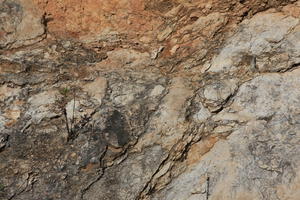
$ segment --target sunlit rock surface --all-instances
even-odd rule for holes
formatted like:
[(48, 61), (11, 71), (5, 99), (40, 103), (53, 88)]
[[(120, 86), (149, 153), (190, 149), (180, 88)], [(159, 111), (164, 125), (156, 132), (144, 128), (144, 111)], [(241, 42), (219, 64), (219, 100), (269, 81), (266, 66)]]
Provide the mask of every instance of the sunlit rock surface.
[(245, 1), (159, 0), (93, 0), (83, 1), (69, 0), (65, 1), (27, 0), (0, 0), (0, 200), (38, 200), (42, 199), (85, 200), (298, 200), (300, 196), (300, 89), (300, 2), (293, 0), (270, 1), (254, 0)]

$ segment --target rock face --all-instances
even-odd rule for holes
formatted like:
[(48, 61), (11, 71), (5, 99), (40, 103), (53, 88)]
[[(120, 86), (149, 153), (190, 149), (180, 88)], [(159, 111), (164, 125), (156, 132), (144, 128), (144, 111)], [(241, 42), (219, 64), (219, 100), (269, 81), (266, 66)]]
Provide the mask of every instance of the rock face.
[(76, 200), (256, 200), (298, 200), (300, 196), (300, 93), (300, 2), (293, 0), (272, 1), (252, 0), (248, 1), (154, 0), (123, 0), (119, 1), (93, 0), (86, 1), (0, 0), (0, 200), (34, 200), (47, 199)]
[(0, 19), (0, 48), (14, 48), (22, 46), (30, 45), (42, 40), (44, 36), (45, 32), (45, 28), (43, 23), (43, 16), (39, 15), (33, 2), (27, 0), (13, 1), (0, 0), (0, 8), (1, 12)]

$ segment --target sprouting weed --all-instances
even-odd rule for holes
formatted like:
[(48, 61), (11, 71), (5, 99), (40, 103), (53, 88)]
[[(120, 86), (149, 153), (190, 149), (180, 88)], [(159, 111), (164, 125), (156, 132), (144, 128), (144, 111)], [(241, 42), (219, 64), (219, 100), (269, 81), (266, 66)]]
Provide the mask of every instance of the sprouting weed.
[(66, 88), (61, 88), (59, 91), (61, 95), (66, 96), (69, 94), (70, 90), (69, 88), (65, 87)]

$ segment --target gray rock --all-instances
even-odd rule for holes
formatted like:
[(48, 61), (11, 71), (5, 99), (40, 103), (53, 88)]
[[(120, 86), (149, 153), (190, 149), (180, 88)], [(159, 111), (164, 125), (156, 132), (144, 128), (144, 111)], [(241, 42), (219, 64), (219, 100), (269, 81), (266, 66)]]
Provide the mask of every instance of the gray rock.
[(45, 27), (42, 23), (42, 17), (34, 10), (36, 9), (31, 1), (22, 0), (20, 1), (1, 1), (0, 4), (1, 15), (0, 16), (0, 26), (1, 32), (3, 31), (4, 36), (0, 37), (0, 48), (16, 48), (25, 45), (30, 45), (37, 42), (42, 40), (44, 36), (45, 31)]
[(100, 199), (107, 200), (133, 199), (136, 197), (146, 184), (147, 182), (158, 168), (160, 163), (163, 159), (165, 154), (160, 146), (153, 146), (153, 147), (145, 149), (145, 152), (144, 152), (130, 156), (121, 164), (117, 167), (113, 167), (106, 170), (105, 175), (96, 183), (92, 186), (84, 196), (83, 199), (88, 200)]
[[(241, 120), (243, 124), (235, 126), (237, 130), (228, 136), (226, 140), (221, 139), (209, 149), (207, 153), (199, 159), (199, 162), (189, 166), (189, 170), (173, 180), (172, 183), (163, 190), (153, 195), (153, 199), (208, 199), (271, 199), (296, 199), (298, 194), (293, 188), (297, 188), (299, 168), (300, 127), (298, 123), (300, 104), (299, 105), (300, 92), (296, 89), (300, 83), (299, 75), (300, 69), (295, 71), (282, 74), (272, 74), (262, 75), (240, 86), (239, 91), (234, 98), (234, 102), (227, 108), (212, 118), (215, 120), (224, 122), (234, 120)], [(203, 144), (196, 147), (202, 148)], [(289, 184), (288, 188), (284, 185)]]
[[(140, 1), (133, 3), (129, 1), (104, 1), (100, 4), (79, 4), (74, 1), (14, 0), (0, 0), (0, 200), (12, 199), (105, 200), (152, 200), (185, 200), (228, 200), (298, 200), (300, 179), (299, 163), (300, 75), (299, 65), (300, 45), (299, 29), (300, 3), (292, 1), (241, 1), (237, 2), (161, 1)], [(63, 21), (67, 29), (58, 30)], [(98, 30), (93, 34), (88, 29), (92, 27)], [(46, 21), (49, 16), (53, 17), (53, 21)], [(76, 27), (83, 27), (77, 33)]]
[[(221, 50), (220, 54), (213, 59), (212, 65), (208, 71), (214, 72), (229, 71), (236, 71), (242, 64), (246, 62), (246, 67), (250, 68), (250, 64), (246, 58), (250, 56), (256, 59), (258, 71), (275, 71), (286, 70), (294, 64), (299, 62), (299, 58), (300, 54), (298, 53), (299, 41), (298, 37), (299, 33), (298, 28), (299, 19), (279, 13), (261, 13), (263, 14), (258, 14), (251, 19), (243, 21), (239, 31), (227, 41), (225, 47)], [(272, 54), (272, 57), (268, 56)]]

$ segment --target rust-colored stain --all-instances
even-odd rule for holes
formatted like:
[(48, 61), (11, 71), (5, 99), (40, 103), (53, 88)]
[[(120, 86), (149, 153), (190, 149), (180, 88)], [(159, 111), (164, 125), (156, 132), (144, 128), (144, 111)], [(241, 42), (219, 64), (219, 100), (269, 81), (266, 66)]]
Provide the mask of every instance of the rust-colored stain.
[(100, 166), (98, 165), (100, 164), (90, 163), (88, 164), (83, 168), (80, 170), (84, 172), (89, 172), (93, 170), (94, 169), (98, 168)]
[(219, 138), (217, 137), (211, 136), (209, 137), (204, 139), (197, 143), (192, 146), (190, 150), (188, 155), (187, 160), (188, 165), (190, 165), (194, 164), (198, 162), (202, 159), (203, 155), (204, 155), (207, 153), (214, 147), (215, 143), (219, 141)]

